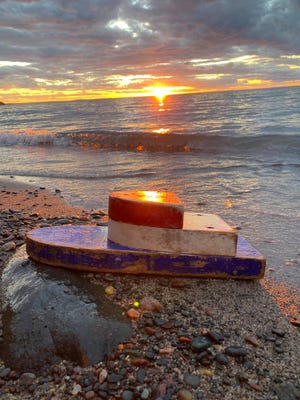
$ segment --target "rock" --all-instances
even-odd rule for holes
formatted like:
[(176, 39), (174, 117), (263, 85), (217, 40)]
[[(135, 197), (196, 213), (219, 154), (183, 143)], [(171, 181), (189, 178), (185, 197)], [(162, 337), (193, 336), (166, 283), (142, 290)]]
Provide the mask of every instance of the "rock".
[(11, 368), (3, 368), (2, 370), (1, 368), (0, 374), (0, 378), (6, 378), (10, 373), (11, 372)]
[(54, 225), (65, 225), (70, 224), (70, 220), (66, 218), (60, 218), (62, 219), (58, 219), (55, 223)]
[(174, 352), (174, 348), (172, 347), (163, 347), (165, 348), (161, 348), (159, 351), (159, 354), (164, 355), (168, 355), (173, 353)]
[(189, 374), (185, 374), (184, 377), (184, 382), (188, 385), (193, 387), (194, 388), (198, 387), (199, 383), (200, 383), (200, 379), (197, 375)]
[(150, 296), (149, 296), (142, 298), (142, 300), (140, 302), (140, 309), (143, 311), (149, 311), (156, 312), (160, 312), (161, 308), (161, 306), (160, 302), (156, 299)]
[(227, 365), (229, 363), (229, 359), (228, 358), (225, 354), (219, 353), (217, 355), (216, 353), (215, 360), (216, 362), (221, 365)]
[(136, 309), (132, 308), (127, 311), (127, 316), (131, 319), (138, 319), (140, 316), (140, 314)]
[(75, 384), (73, 387), (72, 392), (71, 390), (71, 394), (76, 396), (77, 395), (82, 391), (82, 388), (80, 384)]
[(138, 383), (143, 384), (145, 380), (146, 374), (146, 370), (143, 368), (139, 368), (136, 374), (136, 379)]
[(27, 387), (31, 385), (32, 385), (36, 378), (36, 374), (26, 372), (22, 374), (21, 375), (19, 379), (19, 383)]
[(199, 353), (207, 349), (212, 346), (212, 342), (206, 337), (204, 336), (198, 336), (191, 341), (191, 348), (193, 352), (198, 353)]
[(142, 400), (145, 400), (149, 398), (150, 393), (148, 389), (146, 388), (144, 388), (140, 396)]
[(295, 400), (299, 398), (299, 393), (293, 384), (294, 383), (288, 382), (284, 382), (274, 386), (274, 390), (278, 398), (278, 400)]
[(112, 286), (107, 286), (105, 289), (105, 294), (107, 294), (109, 296), (114, 295), (116, 291), (116, 289)]
[(192, 400), (193, 398), (193, 396), (191, 392), (186, 389), (181, 389), (177, 394), (177, 399), (180, 400)]
[(221, 344), (224, 340), (225, 339), (223, 334), (221, 332), (213, 331), (209, 331), (208, 333), (207, 331), (207, 335), (212, 341), (213, 342), (219, 344)]
[(109, 375), (108, 376), (107, 381), (110, 383), (116, 383), (121, 381), (122, 377), (122, 376), (118, 374), (113, 373)]
[(3, 331), (3, 341), (0, 346), (1, 356), (5, 363), (17, 371), (39, 371), (63, 360), (70, 361), (85, 366), (96, 363), (104, 359), (107, 354), (113, 352), (120, 342), (126, 342), (130, 339), (132, 332), (131, 325), (123, 314), (121, 308), (107, 299), (101, 286), (94, 284), (80, 273), (63, 269), (39, 265), (31, 261), (25, 266), (21, 264), (27, 256), (23, 246), (14, 255), (2, 273), (1, 290), (6, 303), (3, 312), (3, 318), (6, 322)]
[(94, 399), (96, 395), (94, 391), (92, 390), (91, 390), (85, 393), (85, 399), (88, 400)]
[(8, 252), (16, 249), (16, 243), (12, 241), (10, 241), (6, 243), (1, 246), (0, 251)]
[(272, 333), (280, 337), (284, 337), (285, 335), (285, 333), (282, 329), (278, 328), (273, 328), (272, 331)]
[(245, 338), (245, 342), (250, 344), (255, 347), (257, 347), (259, 344), (256, 338), (252, 336), (246, 336)]
[(107, 379), (108, 373), (106, 369), (102, 369), (99, 374), (99, 383), (101, 384)]
[(212, 370), (203, 368), (199, 371), (203, 374), (203, 375), (207, 377), (211, 377), (213, 374)]
[(243, 347), (239, 346), (232, 346), (225, 348), (225, 354), (229, 355), (229, 356), (237, 358), (238, 357), (245, 357), (247, 354), (247, 349)]
[(122, 400), (133, 400), (134, 396), (134, 393), (132, 391), (128, 390), (124, 390), (121, 397)]
[(247, 374), (241, 371), (240, 371), (236, 376), (239, 382), (242, 383), (247, 383), (249, 378)]

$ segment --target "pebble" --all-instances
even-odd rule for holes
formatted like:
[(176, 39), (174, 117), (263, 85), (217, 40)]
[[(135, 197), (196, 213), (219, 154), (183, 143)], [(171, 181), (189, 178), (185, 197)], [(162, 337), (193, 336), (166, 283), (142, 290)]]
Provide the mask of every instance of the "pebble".
[(109, 375), (108, 376), (107, 381), (110, 383), (116, 383), (121, 381), (122, 377), (122, 376), (118, 374), (113, 373)]
[[(69, 364), (57, 366), (43, 376), (36, 378), (35, 374), (15, 372), (1, 364), (0, 369), (0, 397), (4, 399), (27, 400), (95, 399), (148, 400), (165, 400), (222, 399), (227, 391), (230, 399), (234, 399), (230, 395), (236, 388), (237, 380), (239, 384), (239, 400), (254, 398), (272, 398), (277, 395), (277, 400), (298, 400), (297, 383), (283, 382), (286, 372), (276, 377), (276, 369), (270, 361), (267, 347), (260, 346), (256, 337), (232, 330), (230, 324), (217, 317), (222, 305), (211, 308), (207, 305), (200, 306), (198, 311), (194, 306), (194, 300), (187, 289), (184, 304), (175, 297), (178, 291), (191, 285), (186, 279), (174, 280), (159, 278), (154, 284), (148, 297), (139, 286), (139, 278), (131, 277), (121, 277), (111, 274), (99, 275), (99, 284), (106, 288), (112, 286), (117, 293), (113, 300), (121, 302), (123, 307), (132, 303), (133, 299), (140, 299), (139, 306), (127, 311), (127, 316), (136, 321), (133, 325), (133, 340), (129, 343), (120, 344), (114, 353), (104, 361), (100, 361), (96, 365), (85, 367)], [(2, 248), (10, 242), (15, 242), (14, 250), (22, 243), (15, 239), (21, 239), (25, 236), (17, 233), (27, 231), (35, 226), (48, 226), (66, 223), (74, 223), (74, 219), (64, 217), (48, 219), (40, 217), (36, 212), (30, 218), (14, 214), (17, 210), (8, 210), (1, 213), (1, 222), (7, 220), (6, 225), (0, 225), (0, 260), (5, 262), (10, 254)], [(258, 339), (272, 341), (271, 351), (283, 352), (279, 341), (290, 332), (276, 325), (265, 333), (257, 334)], [(88, 215), (76, 218), (79, 224), (92, 221)], [(253, 367), (247, 367), (244, 358), (248, 350)], [(250, 353), (250, 347), (242, 347), (243, 341), (249, 345), (260, 348)], [(172, 299), (167, 300), (168, 291), (172, 292)], [(235, 357), (243, 363), (237, 364), (231, 357)], [(233, 340), (240, 345), (230, 347)], [(166, 291), (166, 300), (162, 295), (161, 291)], [(91, 274), (88, 279), (92, 279), (96, 274)], [(294, 317), (295, 327), (299, 323)], [(93, 218), (99, 217), (95, 211)], [(276, 359), (283, 357), (278, 355)]]
[(14, 241), (10, 241), (4, 244), (0, 247), (0, 251), (8, 252), (16, 249), (16, 243)]
[(116, 289), (112, 286), (107, 286), (105, 289), (105, 294), (109, 296), (114, 295), (116, 293)]
[(106, 369), (102, 369), (99, 374), (99, 375), (98, 379), (100, 384), (101, 384), (107, 379), (108, 373)]
[(200, 383), (200, 379), (197, 375), (189, 374), (185, 374), (184, 377), (184, 382), (188, 385), (193, 387), (194, 388), (198, 387), (198, 386)]
[(140, 314), (136, 309), (132, 308), (127, 311), (127, 316), (131, 319), (138, 319), (140, 316)]
[(245, 342), (250, 344), (255, 347), (258, 347), (259, 344), (257, 339), (253, 336), (246, 336), (245, 338)]
[(75, 384), (71, 392), (71, 394), (76, 396), (77, 395), (82, 391), (82, 388), (80, 384)]
[(134, 393), (130, 390), (127, 390), (123, 391), (121, 399), (124, 400), (133, 400), (134, 398)]
[(88, 400), (94, 399), (96, 395), (94, 391), (92, 390), (91, 390), (85, 393), (85, 399)]
[(280, 337), (284, 337), (285, 336), (285, 332), (282, 330), (278, 328), (273, 328), (272, 331), (272, 333)]
[(141, 396), (141, 399), (145, 400), (149, 398), (150, 393), (148, 389), (146, 388), (144, 388), (142, 392), (140, 398)]
[(204, 336), (198, 336), (192, 340), (190, 345), (193, 352), (198, 353), (202, 352), (202, 351), (207, 349), (212, 346), (212, 342), (206, 337)]
[(142, 298), (139, 305), (140, 305), (140, 309), (144, 311), (159, 312), (160, 312), (161, 308), (161, 305), (159, 301), (153, 297), (149, 296)]
[(245, 357), (247, 354), (247, 349), (243, 347), (239, 346), (230, 346), (225, 348), (225, 353), (230, 356), (233, 357)]
[(298, 400), (299, 397), (298, 396), (299, 393), (293, 383), (289, 382), (284, 382), (274, 386), (274, 390), (278, 398), (278, 400)]
[(207, 335), (214, 343), (221, 344), (224, 340), (225, 339), (223, 334), (221, 332), (213, 331), (209, 331), (208, 330)]
[(0, 374), (0, 378), (5, 378), (10, 374), (11, 370), (10, 368), (3, 368), (2, 370), (1, 368)]
[(22, 373), (19, 379), (19, 382), (21, 385), (28, 386), (32, 385), (36, 378), (36, 375), (32, 373), (26, 372), (24, 373)]
[(225, 354), (221, 353), (217, 353), (215, 356), (215, 359), (218, 364), (223, 365), (227, 365), (229, 363), (229, 359), (228, 358)]
[(193, 398), (193, 396), (191, 392), (186, 389), (181, 389), (177, 394), (177, 399), (180, 400), (192, 400)]

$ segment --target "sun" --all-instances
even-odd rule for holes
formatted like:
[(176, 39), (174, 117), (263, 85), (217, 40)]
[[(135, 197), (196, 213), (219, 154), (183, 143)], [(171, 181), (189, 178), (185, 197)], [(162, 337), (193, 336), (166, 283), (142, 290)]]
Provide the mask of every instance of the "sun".
[(160, 102), (163, 102), (164, 98), (168, 95), (172, 94), (172, 89), (168, 87), (159, 85), (155, 85), (157, 86), (148, 87), (147, 90), (151, 95), (156, 97)]

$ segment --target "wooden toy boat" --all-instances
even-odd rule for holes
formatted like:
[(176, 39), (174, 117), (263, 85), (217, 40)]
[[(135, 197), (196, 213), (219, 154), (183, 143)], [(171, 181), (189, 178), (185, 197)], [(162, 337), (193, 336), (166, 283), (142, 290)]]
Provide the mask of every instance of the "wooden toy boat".
[(34, 260), (50, 265), (83, 271), (137, 274), (170, 275), (174, 276), (208, 278), (260, 279), (264, 276), (265, 258), (246, 241), (231, 227), (217, 215), (184, 212), (182, 202), (173, 193), (159, 192), (130, 191), (110, 193), (108, 214), (109, 218), (108, 227), (67, 225), (34, 229), (27, 234), (26, 248), (29, 255)]

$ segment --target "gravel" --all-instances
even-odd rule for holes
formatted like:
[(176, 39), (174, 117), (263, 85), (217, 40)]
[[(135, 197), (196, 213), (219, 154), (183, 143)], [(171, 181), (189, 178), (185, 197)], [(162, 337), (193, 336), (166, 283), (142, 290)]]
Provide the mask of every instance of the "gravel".
[[(220, 400), (240, 399), (245, 400), (300, 400), (299, 326), (290, 323), (277, 304), (259, 281), (205, 280), (84, 273), (81, 277), (105, 288), (109, 286), (116, 290), (108, 291), (107, 297), (123, 308), (125, 316), (129, 310), (135, 309), (139, 315), (130, 319), (134, 333), (128, 342), (119, 344), (115, 350), (94, 365), (77, 365), (67, 360), (36, 373), (29, 370), (16, 372), (0, 360), (0, 398), (6, 399), (38, 400), (81, 399), (149, 399), (166, 400), (170, 399), (189, 400), (193, 399)], [(82, 224), (97, 224), (106, 223), (101, 210), (75, 210), (70, 207), (55, 215), (56, 201), (61, 202), (59, 190), (52, 197), (43, 189), (13, 189), (2, 186), (2, 198), (0, 210), (0, 269), (4, 268), (10, 256), (24, 243), (26, 231), (38, 226), (49, 226), (63, 223)], [(25, 204), (20, 201), (9, 206), (3, 202), (21, 194), (30, 200)], [(0, 342), (3, 341), (3, 323), (0, 311)], [(36, 210), (31, 205), (38, 203)]]

